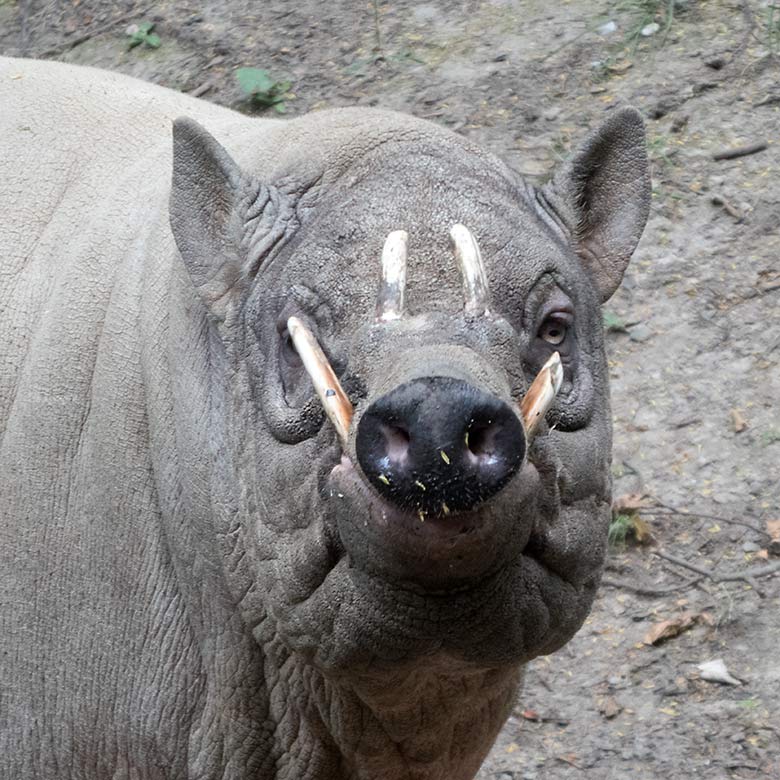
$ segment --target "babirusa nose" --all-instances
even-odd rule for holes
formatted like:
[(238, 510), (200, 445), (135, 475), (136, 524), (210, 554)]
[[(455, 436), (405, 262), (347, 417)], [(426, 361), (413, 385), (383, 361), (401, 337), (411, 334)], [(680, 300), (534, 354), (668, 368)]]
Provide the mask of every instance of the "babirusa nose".
[(508, 483), (523, 463), (526, 447), (523, 425), (516, 411), (500, 399), (464, 381), (447, 377), (425, 377), (405, 383), (373, 402), (363, 415), (358, 426), (356, 446), (358, 460), (366, 477), (385, 498), (399, 507), (410, 512), (444, 514), (471, 509), (495, 495)]

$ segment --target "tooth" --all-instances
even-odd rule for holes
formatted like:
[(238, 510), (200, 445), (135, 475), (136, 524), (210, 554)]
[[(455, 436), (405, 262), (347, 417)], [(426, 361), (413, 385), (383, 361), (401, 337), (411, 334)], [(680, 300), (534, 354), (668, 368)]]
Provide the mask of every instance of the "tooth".
[(544, 417), (552, 404), (563, 382), (563, 370), (559, 353), (555, 352), (542, 367), (523, 398), (520, 407), (527, 438), (529, 443), (534, 434), (539, 423)]
[(465, 308), (466, 314), (477, 317), (488, 314), (489, 291), (486, 273), (477, 242), (470, 230), (461, 224), (454, 224), (449, 232), (456, 260), (463, 277)]
[(406, 279), (408, 234), (404, 231), (398, 230), (392, 232), (388, 235), (383, 248), (382, 257), (382, 278), (378, 295), (376, 317), (379, 322), (397, 320), (403, 316)]
[(334, 426), (341, 442), (342, 448), (346, 450), (353, 411), (352, 405), (342, 388), (327, 358), (320, 347), (315, 337), (302, 321), (295, 317), (290, 317), (287, 322), (288, 331), (305, 369), (309, 375), (326, 414)]

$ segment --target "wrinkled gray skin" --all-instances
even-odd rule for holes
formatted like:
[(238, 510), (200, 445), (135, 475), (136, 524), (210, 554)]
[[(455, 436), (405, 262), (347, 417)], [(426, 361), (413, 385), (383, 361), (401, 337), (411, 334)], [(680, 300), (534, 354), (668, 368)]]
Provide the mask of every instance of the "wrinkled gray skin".
[[(364, 109), (327, 111), (288, 122), (255, 120), (114, 74), (17, 59), (0, 67), (0, 351), (0, 658), (0, 776), (20, 780), (55, 778), (471, 779), (511, 708), (525, 661), (558, 648), (579, 628), (591, 605), (602, 564), (609, 502), (610, 420), (599, 306), (615, 290), (647, 218), (649, 186), (641, 120), (633, 109), (614, 110), (548, 186), (537, 192), (494, 157), (439, 127), (401, 115)], [(572, 321), (564, 348), (565, 385), (519, 472), (499, 495), (468, 513), (423, 522), (399, 514), (383, 522), (381, 501), (354, 464), (354, 428), (370, 401), (416, 375), (458, 376), (512, 404), (553, 349), (538, 333), (547, 313), (569, 308)], [(357, 410), (345, 458), (287, 339), (283, 323), (294, 313), (316, 331)], [(408, 316), (398, 323), (373, 322), (382, 242), (394, 228), (409, 231)], [(454, 221), (466, 224), (480, 241), (492, 293), (491, 316), (468, 321), (447, 232)]]

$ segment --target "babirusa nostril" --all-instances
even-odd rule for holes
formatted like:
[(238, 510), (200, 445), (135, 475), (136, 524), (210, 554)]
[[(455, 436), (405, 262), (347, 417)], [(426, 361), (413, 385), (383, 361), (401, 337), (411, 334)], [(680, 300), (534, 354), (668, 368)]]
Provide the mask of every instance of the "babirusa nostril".
[(400, 386), (373, 402), (364, 413), (357, 427), (356, 446), (357, 459), (365, 476), (385, 498), (409, 513), (432, 513), (438, 515), (470, 510), (502, 490), (522, 465), (525, 453), (525, 438), (520, 417), (510, 405), (464, 381), (446, 377), (429, 377), (414, 380)]
[(489, 459), (494, 456), (495, 452), (496, 437), (497, 427), (491, 422), (486, 423), (474, 424), (469, 426), (464, 437), (464, 441), (470, 453), (476, 458)]
[(380, 428), (381, 432), (385, 439), (387, 455), (390, 465), (402, 465), (408, 456), (410, 443), (410, 437), (409, 432), (400, 427), (391, 425), (385, 425)]

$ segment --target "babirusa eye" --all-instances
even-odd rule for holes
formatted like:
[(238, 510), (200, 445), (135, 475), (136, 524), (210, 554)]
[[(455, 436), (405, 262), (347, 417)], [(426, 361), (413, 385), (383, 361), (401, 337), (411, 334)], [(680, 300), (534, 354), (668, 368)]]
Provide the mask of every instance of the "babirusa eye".
[(568, 323), (561, 318), (552, 316), (546, 319), (542, 324), (538, 333), (539, 338), (554, 346), (560, 346), (566, 339), (568, 332)]

